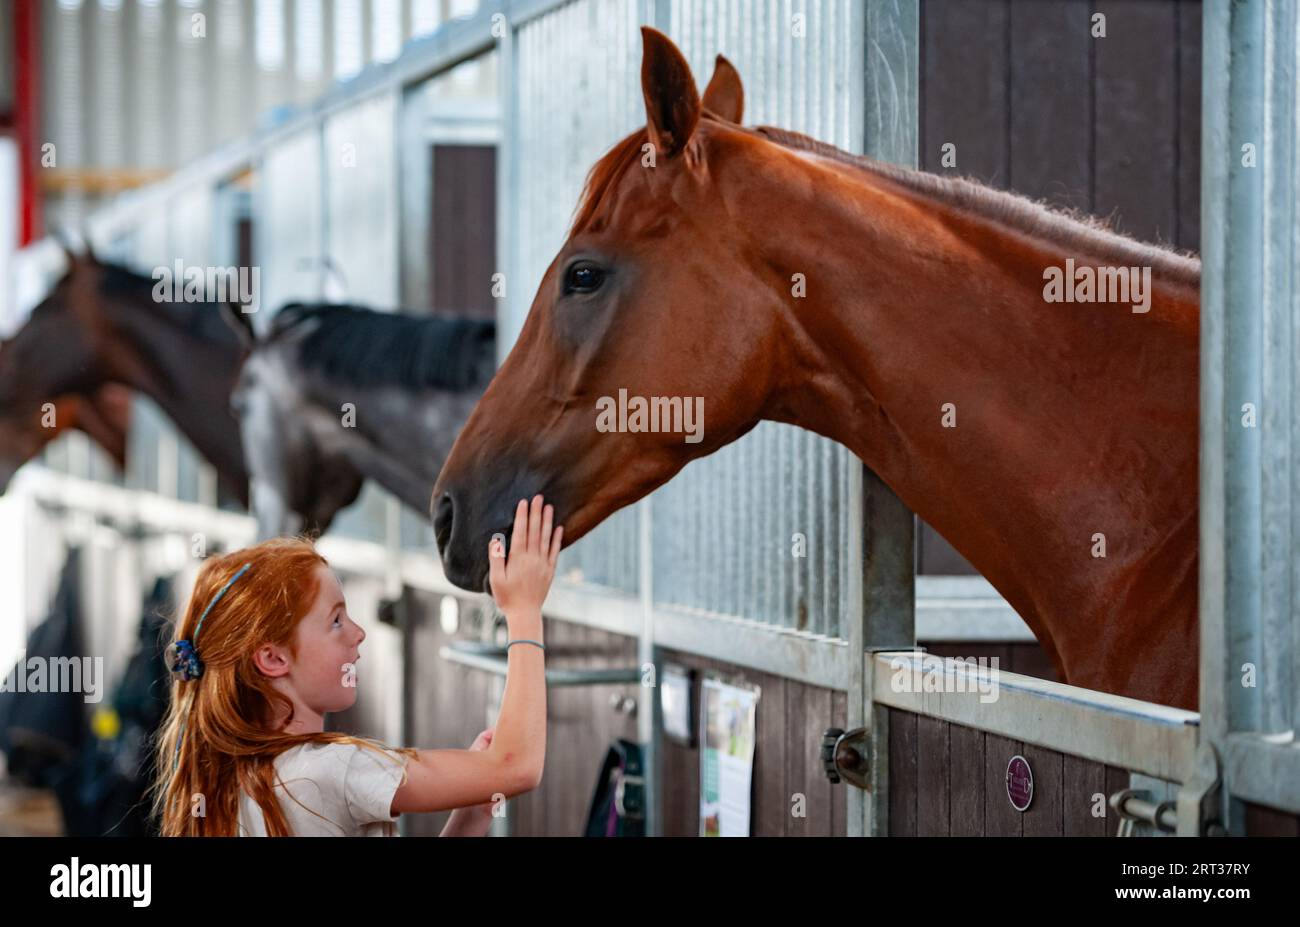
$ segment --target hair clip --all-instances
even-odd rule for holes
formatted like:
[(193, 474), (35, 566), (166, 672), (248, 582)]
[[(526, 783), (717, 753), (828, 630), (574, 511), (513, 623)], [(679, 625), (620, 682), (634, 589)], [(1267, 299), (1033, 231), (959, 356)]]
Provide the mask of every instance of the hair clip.
[(188, 681), (200, 678), (203, 672), (203, 664), (198, 656), (195, 644), (203, 623), (209, 613), (231, 587), (251, 566), (251, 562), (245, 564), (226, 582), (209, 603), (201, 615), (194, 633), (194, 641), (183, 639), (173, 642), (166, 650), (166, 663), (171, 674), (181, 681)]
[(167, 667), (172, 675), (181, 681), (188, 681), (202, 677), (203, 665), (198, 656), (191, 641), (187, 640), (178, 640), (167, 647), (166, 658)]

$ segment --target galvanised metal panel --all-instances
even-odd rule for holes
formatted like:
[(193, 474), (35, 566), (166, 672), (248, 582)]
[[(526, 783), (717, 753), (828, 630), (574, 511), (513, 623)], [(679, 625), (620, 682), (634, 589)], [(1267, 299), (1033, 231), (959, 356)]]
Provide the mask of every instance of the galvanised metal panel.
[[(172, 262), (179, 258), (185, 268), (196, 267), (205, 269), (213, 263), (212, 244), (214, 229), (214, 189), (207, 185), (197, 185), (171, 198), (168, 220), (168, 249)], [(176, 498), (191, 502), (202, 501), (215, 504), (215, 475), (210, 466), (185, 437), (167, 422), (176, 442)]]
[[(501, 193), (514, 196), (515, 209), (509, 213), (507, 252), (514, 258), (506, 277), (508, 303), (499, 315), (503, 347), (514, 342), (544, 272), (564, 241), (588, 168), (616, 141), (645, 123), (639, 76), (641, 3), (576, 0), (525, 23), (515, 31), (512, 82), (514, 122), (506, 127), (506, 154), (515, 189), (506, 184)], [(561, 556), (557, 572), (562, 577), (633, 592), (638, 589), (638, 525), (634, 509), (620, 511)]]
[[(563, 240), (588, 167), (616, 140), (645, 123), (639, 80), (641, 45), (638, 27), (654, 8), (669, 13), (665, 27), (690, 60), (701, 89), (711, 75), (714, 56), (721, 51), (737, 65), (746, 83), (747, 123), (765, 122), (799, 130), (852, 150), (862, 150), (854, 114), (861, 105), (861, 41), (853, 42), (855, 18), (850, 0), (823, 0), (811, 3), (680, 0), (656, 4), (618, 4), (578, 0), (528, 22), (515, 32), (511, 111), (516, 117), (506, 131), (510, 178), (517, 207), (509, 230), (512, 292), (503, 316), (504, 337), (514, 340), (538, 282)], [(789, 426), (764, 423), (744, 440), (692, 465), (655, 495), (653, 526), (653, 585), (655, 600), (841, 637), (839, 618), (847, 607), (842, 576), (850, 522), (847, 504), (852, 456), (831, 442)], [(637, 537), (635, 514), (620, 512), (564, 555), (561, 573), (631, 591), (636, 589)]]
[(395, 97), (388, 92), (365, 100), (325, 120), (324, 145), (326, 188), (326, 220), (325, 253), (341, 272), (349, 299), (381, 309), (392, 309), (398, 304), (397, 179)]
[[(841, 617), (850, 611), (845, 582), (849, 531), (859, 529), (849, 518), (849, 472), (860, 465), (847, 450), (824, 438), (791, 426), (764, 422), (742, 440), (692, 464), (656, 494), (654, 505), (654, 590), (656, 602), (704, 609), (842, 639)], [(686, 56), (702, 89), (712, 74), (716, 54), (723, 53), (737, 66), (745, 86), (745, 124), (771, 124), (798, 131), (850, 150), (862, 150), (853, 114), (861, 107), (861, 41), (853, 42), (851, 0), (793, 3), (781, 0), (671, 0), (668, 32)]]
[[(396, 97), (384, 92), (328, 117), (324, 126), (325, 223), (324, 252), (330, 261), (323, 295), (329, 298), (343, 297), (379, 310), (391, 310), (399, 304), (397, 167), (396, 144)], [(392, 499), (375, 482), (367, 481), (357, 503), (340, 512), (332, 531), (346, 536), (379, 541), (387, 540)], [(357, 416), (366, 412), (358, 407)]]
[(255, 175), (254, 196), (254, 244), (255, 263), (260, 269), (260, 310), (253, 320), (260, 330), (269, 320), (269, 316), (290, 300), (317, 300), (322, 296), (320, 260), (324, 249), (324, 220), (322, 146), (320, 130), (313, 128), (279, 141), (263, 153)]

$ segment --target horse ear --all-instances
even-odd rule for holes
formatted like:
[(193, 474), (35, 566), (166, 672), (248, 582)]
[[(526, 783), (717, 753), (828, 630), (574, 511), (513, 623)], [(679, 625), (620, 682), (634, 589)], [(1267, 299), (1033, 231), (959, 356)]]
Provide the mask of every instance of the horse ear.
[(720, 53), (716, 58), (714, 72), (704, 93), (702, 103), (703, 107), (718, 116), (732, 123), (741, 123), (743, 117), (744, 91), (740, 76), (736, 68)]
[(674, 43), (662, 33), (650, 27), (642, 26), (643, 58), (641, 72), (642, 88), (647, 110), (647, 127), (651, 142), (659, 152), (667, 156), (675, 155), (684, 149), (698, 122), (700, 111), (699, 95), (688, 64)]
[(251, 314), (243, 312), (237, 305), (229, 303), (222, 303), (219, 310), (223, 319), (235, 334), (241, 345), (242, 349), (245, 353), (252, 350), (257, 340), (256, 334), (252, 322)]

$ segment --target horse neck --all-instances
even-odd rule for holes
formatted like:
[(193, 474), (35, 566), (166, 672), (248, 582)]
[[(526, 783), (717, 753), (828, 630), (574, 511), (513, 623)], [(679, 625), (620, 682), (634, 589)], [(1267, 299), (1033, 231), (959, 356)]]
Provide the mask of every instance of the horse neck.
[[(428, 511), (433, 486), (459, 432), (482, 394), (482, 386), (466, 390), (417, 389), (394, 386), (352, 386), (331, 382), (315, 371), (300, 371), (299, 380), (304, 386), (304, 398), (313, 406), (313, 420), (325, 423), (330, 433), (320, 438), (325, 446), (336, 446), (361, 475), (373, 480), (417, 512), (424, 514)], [(355, 427), (342, 427), (341, 418), (344, 403), (351, 403), (355, 410)]]
[[(1190, 674), (1194, 688), (1198, 384), (1198, 315), (1196, 291), (1153, 274), (1150, 312), (1134, 313), (1128, 304), (1044, 302), (1044, 268), (1086, 257), (920, 195), (861, 169), (800, 158), (808, 183), (784, 184), (776, 210), (802, 231), (772, 242), (772, 262), (806, 277), (807, 297), (784, 300), (785, 379), (765, 417), (801, 425), (842, 442), (973, 564), (1029, 623), (1068, 681), (1169, 702), (1172, 693), (1148, 691), (1172, 681), (1152, 671), (1144, 682), (1124, 676), (1114, 653), (1128, 634), (1170, 633), (1170, 650), (1193, 650)], [(1105, 557), (1097, 557), (1096, 534), (1105, 536)], [(943, 427), (946, 408), (955, 414), (955, 427)]]
[[(101, 307), (105, 337), (100, 349), (105, 381), (123, 383), (150, 397), (168, 415), (202, 455), (214, 465), (223, 481), (244, 500), (247, 493), (247, 474), (237, 422), (228, 407), (240, 361), (240, 349), (233, 333), (223, 337), (192, 328), (182, 314), (154, 301), (147, 284), (137, 293), (126, 293), (103, 299)], [(215, 305), (203, 309), (218, 312)]]

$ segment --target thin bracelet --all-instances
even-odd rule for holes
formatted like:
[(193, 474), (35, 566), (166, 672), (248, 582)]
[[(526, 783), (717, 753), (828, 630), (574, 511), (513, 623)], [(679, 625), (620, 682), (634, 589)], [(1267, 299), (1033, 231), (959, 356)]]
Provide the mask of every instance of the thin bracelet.
[(531, 640), (520, 639), (518, 640), (510, 641), (507, 645), (507, 649), (517, 643), (525, 643), (532, 644), (539, 647), (544, 651), (545, 647), (542, 643)]

